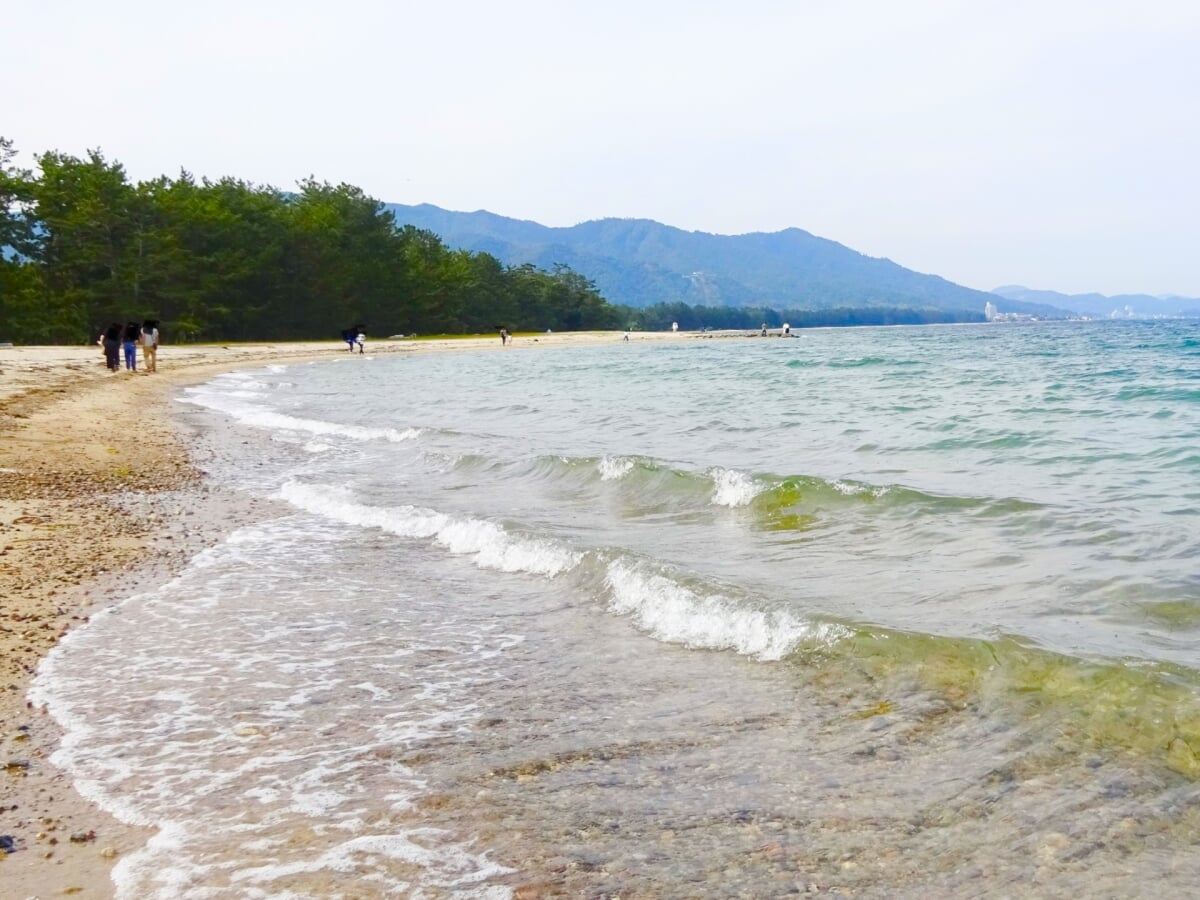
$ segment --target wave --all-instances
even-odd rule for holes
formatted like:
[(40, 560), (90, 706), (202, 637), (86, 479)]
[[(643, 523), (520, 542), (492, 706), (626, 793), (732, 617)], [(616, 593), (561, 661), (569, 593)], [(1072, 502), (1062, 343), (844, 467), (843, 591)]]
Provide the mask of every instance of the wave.
[(765, 520), (795, 512), (830, 510), (871, 505), (904, 515), (922, 515), (961, 512), (980, 517), (995, 517), (1041, 509), (1041, 504), (1015, 498), (938, 495), (899, 485), (879, 485), (842, 479), (827, 480), (809, 476), (793, 476), (782, 478), (769, 478), (772, 485), (755, 496), (752, 507)]
[(937, 495), (896, 484), (876, 484), (848, 479), (828, 479), (815, 476), (759, 473), (718, 466), (700, 472), (672, 467), (649, 458), (632, 456), (577, 457), (543, 456), (515, 463), (487, 462), (479, 457), (464, 457), (456, 464), (473, 472), (486, 470), (489, 478), (565, 490), (574, 502), (590, 503), (606, 496), (619, 498), (625, 515), (632, 518), (673, 513), (695, 513), (720, 509), (747, 513), (754, 527), (770, 530), (807, 530), (816, 523), (818, 515), (836, 516), (840, 511), (870, 507), (906, 518), (916, 515), (963, 513), (978, 517), (999, 517), (1043, 508), (1041, 504), (1015, 498)]
[(739, 507), (748, 505), (764, 488), (752, 475), (738, 470), (717, 467), (709, 470), (707, 474), (712, 480), (714, 487), (711, 501), (715, 506)]
[[(358, 527), (376, 528), (400, 537), (426, 540), (485, 569), (567, 580), (578, 596), (624, 618), (653, 639), (695, 649), (733, 652), (765, 662), (796, 666), (816, 683), (836, 683), (863, 704), (864, 717), (917, 705), (932, 698), (952, 709), (988, 708), (989, 715), (1010, 718), (1022, 727), (1051, 729), (1062, 743), (1078, 749), (1139, 755), (1191, 778), (1200, 778), (1200, 673), (1181, 666), (1138, 660), (1086, 659), (1049, 651), (1015, 636), (985, 639), (900, 631), (811, 613), (727, 583), (618, 546), (582, 547), (553, 536), (467, 515), (461, 517), (411, 505), (376, 507), (362, 503), (349, 492), (326, 485), (290, 481), (278, 495), (302, 510)], [(642, 457), (543, 457), (522, 464), (527, 477), (565, 481), (600, 491), (656, 485), (663, 494), (683, 495), (687, 502), (742, 509), (764, 528), (807, 528), (818, 514), (836, 514), (841, 508), (874, 506), (917, 517), (948, 512), (992, 517), (1041, 508), (1016, 499), (939, 496), (900, 486), (802, 476), (785, 477), (717, 468), (698, 473), (672, 469)], [(1178, 621), (1178, 628), (1191, 629), (1199, 616), (1191, 605), (1155, 607), (1151, 613)]]
[(238, 422), (255, 428), (288, 432), (297, 432), (325, 436), (339, 436), (358, 441), (380, 440), (397, 443), (413, 440), (424, 432), (419, 428), (398, 429), (387, 427), (374, 427), (287, 415), (269, 410), (254, 404), (239, 401), (244, 398), (259, 396), (257, 392), (240, 390), (228, 391), (214, 391), (203, 388), (188, 389), (181, 401), (226, 414)]
[(659, 640), (695, 648), (729, 650), (766, 660), (779, 659), (801, 647), (829, 644), (850, 634), (839, 625), (819, 622), (769, 607), (765, 601), (706, 578), (692, 575), (617, 547), (582, 549), (567, 546), (562, 540), (513, 531), (493, 522), (475, 518), (459, 518), (415, 506), (375, 507), (358, 502), (344, 492), (327, 486), (292, 482), (283, 485), (278, 496), (301, 510), (354, 526), (378, 529), (401, 537), (430, 539), (451, 554), (468, 556), (481, 568), (553, 578), (574, 573), (582, 584), (592, 583), (592, 594), (616, 613), (631, 618), (639, 628)]
[(663, 641), (700, 649), (728, 650), (765, 660), (777, 660), (801, 648), (827, 647), (851, 634), (843, 626), (801, 618), (785, 611), (756, 608), (747, 598), (700, 583), (689, 585), (685, 579), (646, 561), (620, 558), (606, 566), (605, 582), (610, 594), (610, 608), (620, 614), (630, 616), (642, 630)]
[[(1075, 376), (1079, 381), (1085, 381), (1113, 378), (1127, 379), (1139, 376), (1135, 369), (1125, 367), (1111, 369), (1094, 371), (1086, 371), (1080, 372)], [(1061, 385), (1054, 386), (1061, 388)]]
[[(371, 507), (327, 486), (288, 482), (279, 496), (301, 509), (351, 525), (379, 529), (402, 537), (428, 539), (453, 554), (469, 556), (478, 567), (550, 578), (569, 577), (585, 597), (624, 618), (653, 639), (694, 649), (730, 651), (765, 662), (795, 666), (814, 684), (836, 684), (840, 693), (862, 706), (854, 715), (904, 714), (905, 708), (927, 708), (930, 697), (952, 709), (986, 708), (989, 716), (1011, 719), (1015, 727), (1053, 729), (1057, 743), (1088, 751), (1136, 754), (1190, 778), (1200, 778), (1200, 673), (1174, 664), (1127, 660), (1083, 659), (1045, 650), (1013, 635), (991, 640), (901, 631), (803, 613), (747, 591), (617, 547), (575, 548), (560, 540), (512, 530), (482, 519), (460, 518), (413, 506)], [(823, 485), (827, 495), (865, 503), (872, 493)], [(1192, 624), (1196, 613), (1190, 608), (1158, 610)]]
[(867, 357), (842, 359), (838, 360), (830, 360), (825, 364), (830, 368), (856, 368), (872, 366), (889, 365), (900, 365), (909, 364), (904, 361), (894, 360), (890, 360), (879, 357), (867, 356)]
[(1119, 391), (1114, 395), (1116, 400), (1123, 401), (1150, 399), (1182, 403), (1200, 403), (1200, 389), (1172, 387), (1156, 387), (1146, 386), (1126, 388)]
[(393, 507), (375, 507), (356, 502), (343, 491), (322, 485), (311, 485), (289, 481), (279, 489), (280, 498), (301, 509), (351, 525), (376, 528), (389, 533), (408, 538), (429, 538), (455, 555), (471, 555), (479, 567), (508, 572), (523, 572), (553, 577), (576, 567), (580, 558), (579, 554), (557, 541), (513, 534), (495, 523), (475, 518), (458, 518), (428, 509), (408, 505)]
[(1011, 432), (1006, 434), (999, 434), (972, 438), (968, 437), (947, 438), (917, 447), (916, 450), (944, 453), (975, 449), (988, 450), (1008, 450), (1050, 446), (1069, 446), (1068, 442), (1062, 440), (1048, 439), (1044, 434)]
[(744, 505), (759, 488), (751, 485), (752, 477), (733, 470), (714, 468), (702, 473), (669, 466), (648, 457), (615, 455), (596, 457), (574, 457), (554, 455), (511, 463), (496, 462), (490, 471), (494, 477), (568, 489), (577, 495), (596, 496), (615, 493), (631, 515), (661, 511), (697, 509), (712, 505), (725, 506)]

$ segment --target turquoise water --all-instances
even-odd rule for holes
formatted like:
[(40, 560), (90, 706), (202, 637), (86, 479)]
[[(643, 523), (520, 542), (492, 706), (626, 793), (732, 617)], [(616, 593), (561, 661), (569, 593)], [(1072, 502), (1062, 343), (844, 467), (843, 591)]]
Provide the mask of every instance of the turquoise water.
[(527, 341), (505, 350), (342, 360), (227, 375), (180, 397), (209, 442), (211, 480), (285, 503), (279, 516), (239, 530), (163, 589), (131, 599), (71, 637), (42, 669), (36, 689), (69, 729), (61, 761), (99, 802), (163, 832), (116, 872), (122, 896), (776, 896), (838, 889), (866, 896), (1135, 894), (1195, 885), (1200, 690), (1200, 325), (1178, 322), (805, 330), (792, 339), (736, 337), (551, 349)]

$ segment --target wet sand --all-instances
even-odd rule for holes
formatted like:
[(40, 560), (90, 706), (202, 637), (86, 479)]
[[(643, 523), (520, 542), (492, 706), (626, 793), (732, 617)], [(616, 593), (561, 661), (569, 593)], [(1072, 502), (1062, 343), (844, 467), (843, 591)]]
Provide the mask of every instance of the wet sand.
[[(86, 623), (92, 610), (163, 582), (197, 552), (236, 526), (270, 511), (205, 481), (189, 445), (182, 417), (171, 412), (173, 390), (227, 371), (263, 365), (350, 357), (342, 343), (332, 342), (166, 346), (160, 349), (157, 373), (108, 372), (97, 347), (0, 347), (0, 760), (6, 769), (0, 781), (0, 879), (5, 897), (112, 897), (111, 869), (122, 856), (146, 842), (151, 829), (118, 822), (85, 799), (50, 760), (60, 735), (50, 717), (27, 702), (26, 691), (39, 661), (65, 633)], [(497, 336), (464, 339), (368, 342), (366, 355), (502, 349)], [(622, 341), (621, 332), (519, 336), (503, 352), (525, 352), (550, 347)], [(633, 333), (631, 342), (695, 339), (711, 335)]]

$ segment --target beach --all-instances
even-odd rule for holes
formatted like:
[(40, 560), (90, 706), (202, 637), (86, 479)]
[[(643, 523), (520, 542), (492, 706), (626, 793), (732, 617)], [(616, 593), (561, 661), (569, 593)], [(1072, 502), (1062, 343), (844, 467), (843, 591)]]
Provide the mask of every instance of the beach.
[(362, 356), (338, 342), (163, 348), (158, 375), (107, 374), (97, 348), (0, 348), (0, 495), (5, 771), (0, 830), (15, 846), (0, 862), (3, 897), (412, 896), (673, 898), (849, 894), (862, 897), (1173, 895), (1196, 884), (1200, 755), (1196, 549), (1196, 456), (1198, 340), (1193, 323), (806, 329), (793, 340), (719, 340), (724, 334), (585, 334), (369, 342)]
[[(109, 873), (117, 859), (146, 842), (149, 831), (121, 824), (81, 797), (66, 776), (49, 761), (61, 734), (49, 717), (29, 704), (25, 691), (39, 662), (67, 631), (83, 626), (97, 609), (166, 580), (201, 549), (260, 513), (253, 501), (225, 494), (205, 482), (172, 406), (173, 391), (222, 373), (271, 364), (341, 359), (350, 355), (340, 341), (287, 343), (162, 346), (156, 373), (107, 372), (98, 347), (0, 347), (0, 654), (0, 730), (6, 772), (0, 786), (0, 836), (12, 850), (0, 853), (0, 877), (6, 897), (112, 897)], [(517, 336), (504, 351), (497, 336), (441, 340), (367, 341), (366, 356), (490, 349), (516, 353), (551, 347), (622, 341), (620, 332)], [(631, 342), (693, 338), (699, 335), (632, 334)]]

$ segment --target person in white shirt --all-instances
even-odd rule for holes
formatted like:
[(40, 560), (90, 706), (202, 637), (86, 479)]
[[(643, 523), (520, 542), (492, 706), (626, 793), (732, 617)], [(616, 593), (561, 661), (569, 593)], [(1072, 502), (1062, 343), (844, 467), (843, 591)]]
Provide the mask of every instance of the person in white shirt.
[(152, 373), (157, 371), (156, 364), (157, 349), (159, 342), (159, 332), (157, 328), (158, 320), (147, 320), (143, 323), (139, 342), (142, 347), (143, 361), (146, 371)]

